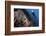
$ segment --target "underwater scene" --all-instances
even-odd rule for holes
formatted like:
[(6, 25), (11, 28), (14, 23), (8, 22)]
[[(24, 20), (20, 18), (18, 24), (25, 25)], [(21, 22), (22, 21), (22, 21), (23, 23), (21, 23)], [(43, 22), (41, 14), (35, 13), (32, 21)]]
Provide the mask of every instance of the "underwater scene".
[(14, 8), (14, 27), (35, 27), (39, 26), (39, 9), (26, 9)]

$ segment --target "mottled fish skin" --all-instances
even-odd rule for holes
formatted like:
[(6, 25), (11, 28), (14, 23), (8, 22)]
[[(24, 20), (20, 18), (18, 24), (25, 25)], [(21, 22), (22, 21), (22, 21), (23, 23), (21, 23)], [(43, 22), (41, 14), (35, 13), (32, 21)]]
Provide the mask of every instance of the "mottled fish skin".
[[(19, 25), (17, 27), (21, 27), (23, 25), (24, 27), (28, 27), (30, 25), (31, 26), (32, 25), (32, 21), (29, 21), (28, 18), (26, 16), (23, 12), (22, 10), (18, 10), (14, 12), (14, 23), (15, 25)], [(17, 23), (16, 20), (17, 20)], [(15, 27), (16, 27), (16, 26)]]

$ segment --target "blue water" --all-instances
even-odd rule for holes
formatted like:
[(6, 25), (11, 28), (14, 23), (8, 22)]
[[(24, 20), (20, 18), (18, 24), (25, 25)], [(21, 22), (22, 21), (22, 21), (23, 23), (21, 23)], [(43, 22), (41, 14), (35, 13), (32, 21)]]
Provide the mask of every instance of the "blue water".
[[(39, 26), (39, 9), (30, 9), (26, 9), (27, 13), (29, 14), (32, 19), (34, 23), (33, 25), (35, 26)], [(31, 11), (33, 10), (33, 12)]]

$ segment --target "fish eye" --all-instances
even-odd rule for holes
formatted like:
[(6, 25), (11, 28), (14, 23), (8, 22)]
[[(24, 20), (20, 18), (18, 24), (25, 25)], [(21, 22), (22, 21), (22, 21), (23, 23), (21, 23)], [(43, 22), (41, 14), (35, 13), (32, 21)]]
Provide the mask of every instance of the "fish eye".
[(23, 19), (26, 20), (26, 18)]

